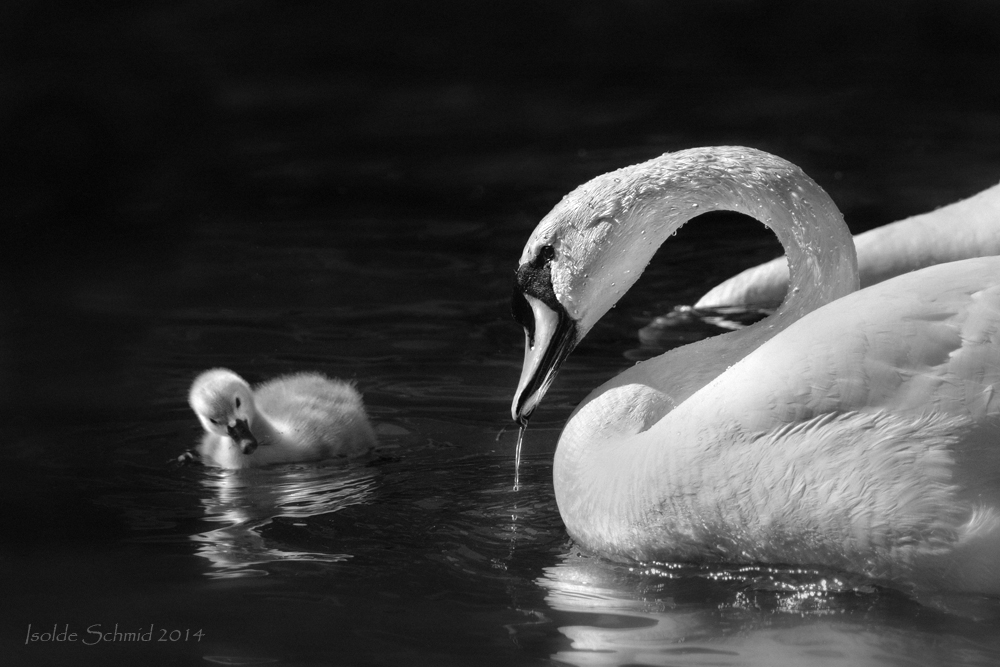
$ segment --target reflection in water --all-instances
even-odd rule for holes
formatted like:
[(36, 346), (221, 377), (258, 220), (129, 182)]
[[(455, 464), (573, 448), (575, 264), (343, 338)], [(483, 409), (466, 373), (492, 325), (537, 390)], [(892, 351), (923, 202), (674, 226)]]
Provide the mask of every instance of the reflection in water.
[(958, 647), (940, 647), (931, 636), (908, 628), (898, 631), (861, 622), (874, 607), (895, 603), (891, 595), (858, 580), (802, 568), (663, 565), (641, 569), (612, 564), (573, 553), (564, 555), (559, 564), (547, 568), (537, 582), (546, 592), (546, 601), (560, 625), (559, 632), (570, 640), (570, 648), (554, 652), (552, 660), (577, 666), (660, 665), (806, 665), (937, 664)]
[[(279, 517), (303, 519), (333, 512), (364, 502), (371, 496), (376, 485), (371, 468), (348, 468), (332, 465), (313, 465), (241, 470), (207, 470), (202, 484), (212, 491), (212, 496), (202, 500), (207, 520), (223, 524), (221, 528), (190, 536), (198, 546), (197, 553), (210, 561), (213, 567), (208, 576), (220, 578), (259, 576), (267, 573), (251, 566), (276, 561), (338, 562), (351, 558), (351, 554), (300, 551), (290, 548), (262, 535), (260, 530)], [(302, 522), (292, 526), (305, 526)]]

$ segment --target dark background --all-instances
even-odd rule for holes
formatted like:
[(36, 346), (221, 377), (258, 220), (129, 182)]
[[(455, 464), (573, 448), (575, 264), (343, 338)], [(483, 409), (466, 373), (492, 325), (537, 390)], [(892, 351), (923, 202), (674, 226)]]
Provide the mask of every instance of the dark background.
[(0, 410), (29, 418), (127, 410), (145, 401), (142, 378), (129, 377), (128, 354), (160, 307), (177, 301), (165, 277), (201, 225), (221, 217), (252, 229), (306, 216), (321, 216), (333, 236), (341, 219), (359, 214), (510, 220), (529, 228), (563, 193), (594, 174), (670, 150), (703, 144), (741, 143), (773, 151), (798, 163), (832, 193), (855, 231), (933, 208), (986, 187), (1000, 179), (999, 4), (986, 0), (953, 2), (627, 1), (617, 2), (271, 2), (263, 0), (148, 2), (14, 0), (0, 11)]

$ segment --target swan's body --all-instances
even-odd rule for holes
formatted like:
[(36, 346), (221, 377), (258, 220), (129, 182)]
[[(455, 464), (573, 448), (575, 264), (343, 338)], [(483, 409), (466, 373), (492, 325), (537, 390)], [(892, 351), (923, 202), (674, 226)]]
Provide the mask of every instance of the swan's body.
[(279, 377), (260, 385), (254, 391), (241, 377), (226, 369), (212, 369), (198, 376), (190, 389), (189, 402), (206, 431), (197, 449), (202, 462), (225, 468), (247, 468), (279, 463), (321, 460), (326, 458), (358, 456), (375, 446), (376, 439), (358, 393), (351, 384), (314, 373), (303, 373)]
[(561, 435), (554, 461), (555, 496), (568, 531), (582, 545), (608, 557), (643, 560), (687, 559), (827, 565), (898, 583), (1000, 593), (1000, 258), (975, 259), (930, 267), (860, 291), (851, 237), (835, 206), (821, 189), (793, 165), (762, 152), (736, 148), (684, 150), (596, 178), (568, 195), (536, 228), (522, 256), (514, 307), (527, 332), (525, 366), (511, 412), (524, 424), (568, 352), (635, 281), (658, 246), (691, 217), (714, 208), (736, 210), (758, 218), (776, 232), (790, 258), (792, 291), (774, 315), (752, 326), (677, 349), (634, 366), (592, 392), (574, 412)]
[[(1000, 255), (1000, 185), (996, 185), (971, 197), (930, 212), (914, 216), (867, 231), (853, 238), (857, 252), (860, 284), (863, 288), (904, 273), (937, 264), (975, 257)], [(788, 267), (784, 257), (748, 269), (714, 287), (695, 304), (695, 308), (715, 308), (729, 306), (776, 307), (785, 295), (788, 282)]]

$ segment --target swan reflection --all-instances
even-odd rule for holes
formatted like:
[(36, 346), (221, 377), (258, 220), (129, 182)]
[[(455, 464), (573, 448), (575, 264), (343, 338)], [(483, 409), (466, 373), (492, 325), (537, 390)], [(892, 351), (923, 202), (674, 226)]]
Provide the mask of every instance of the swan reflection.
[[(557, 565), (548, 567), (537, 582), (546, 592), (546, 605), (571, 645), (550, 655), (555, 662), (583, 667), (629, 665), (745, 665), (892, 664), (898, 656), (900, 636), (888, 629), (874, 630), (854, 621), (853, 610), (866, 610), (878, 604), (882, 593), (860, 579), (803, 568), (672, 565), (632, 568), (573, 553), (564, 555)], [(936, 650), (910, 639), (916, 665), (933, 658)], [(706, 609), (705, 600), (717, 599), (715, 609)]]
[[(349, 559), (352, 555), (325, 551), (304, 551), (262, 533), (262, 529), (279, 517), (304, 520), (368, 501), (377, 484), (370, 468), (347, 468), (335, 465), (314, 465), (240, 470), (206, 469), (202, 485), (211, 492), (202, 502), (207, 520), (221, 524), (220, 528), (190, 536), (197, 545), (197, 553), (208, 560), (212, 567), (207, 576), (221, 578), (261, 576), (267, 573), (252, 566), (279, 561), (307, 561), (331, 563)], [(290, 524), (303, 530), (303, 541), (317, 542), (306, 521)], [(318, 543), (325, 546), (328, 539)]]

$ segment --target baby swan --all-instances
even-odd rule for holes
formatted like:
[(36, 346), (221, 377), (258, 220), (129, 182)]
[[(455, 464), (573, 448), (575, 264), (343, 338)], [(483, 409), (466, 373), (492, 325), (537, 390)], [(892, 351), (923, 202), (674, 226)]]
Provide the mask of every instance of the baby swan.
[(189, 403), (201, 422), (206, 432), (196, 452), (190, 451), (181, 456), (181, 461), (200, 458), (203, 463), (224, 468), (246, 468), (281, 463), (321, 460), (325, 458), (358, 456), (375, 446), (376, 439), (359, 394), (351, 384), (316, 373), (300, 373), (278, 377), (252, 390), (247, 382), (231, 370), (216, 368), (202, 373), (195, 380), (189, 392)]

